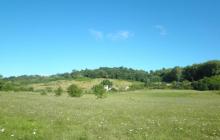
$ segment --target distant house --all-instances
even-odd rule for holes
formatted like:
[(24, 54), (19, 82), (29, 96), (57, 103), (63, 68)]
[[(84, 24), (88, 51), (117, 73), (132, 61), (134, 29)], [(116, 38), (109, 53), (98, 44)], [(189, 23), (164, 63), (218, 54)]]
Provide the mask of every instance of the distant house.
[(104, 89), (107, 91), (109, 91), (113, 88), (108, 86), (110, 85), (104, 85)]
[(127, 86), (126, 85), (125, 90), (127, 90), (131, 87)]

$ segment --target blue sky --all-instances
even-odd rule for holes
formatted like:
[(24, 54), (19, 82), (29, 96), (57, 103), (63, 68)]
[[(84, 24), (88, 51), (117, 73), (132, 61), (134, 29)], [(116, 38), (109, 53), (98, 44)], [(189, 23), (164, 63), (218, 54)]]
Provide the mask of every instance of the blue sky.
[(172, 67), (178, 65), (183, 66), (215, 59), (220, 59), (220, 0), (0, 0), (0, 74), (5, 76), (29, 74), (40, 74), (47, 75), (65, 72), (69, 72), (74, 69), (95, 68), (106, 66), (110, 67), (119, 66), (131, 67), (137, 69), (152, 70), (159, 69), (163, 67)]

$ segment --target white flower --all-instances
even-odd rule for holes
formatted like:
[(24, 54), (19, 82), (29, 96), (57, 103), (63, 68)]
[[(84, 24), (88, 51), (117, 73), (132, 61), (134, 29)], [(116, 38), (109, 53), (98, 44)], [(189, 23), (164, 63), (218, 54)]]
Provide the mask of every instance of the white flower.
[(34, 135), (37, 133), (34, 131), (33, 134)]
[(11, 137), (14, 137), (14, 134), (11, 134)]

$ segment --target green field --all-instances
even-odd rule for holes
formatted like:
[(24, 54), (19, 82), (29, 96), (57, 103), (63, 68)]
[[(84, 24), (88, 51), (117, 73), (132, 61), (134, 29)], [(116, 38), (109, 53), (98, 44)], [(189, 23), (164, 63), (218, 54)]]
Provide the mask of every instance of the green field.
[(103, 99), (98, 99), (93, 95), (88, 94), (78, 98), (73, 98), (69, 97), (65, 94), (59, 97), (49, 94), (44, 96), (39, 93), (9, 92), (0, 92), (0, 140), (12, 140), (16, 139), (25, 140), (86, 140), (95, 140), (99, 139), (110, 140), (140, 140), (148, 139), (153, 140), (157, 139), (170, 140), (186, 140), (190, 139), (195, 140), (199, 140), (220, 139), (220, 95), (215, 92), (209, 91), (205, 92), (181, 90), (142, 90), (140, 91), (132, 91), (128, 92), (114, 93)]

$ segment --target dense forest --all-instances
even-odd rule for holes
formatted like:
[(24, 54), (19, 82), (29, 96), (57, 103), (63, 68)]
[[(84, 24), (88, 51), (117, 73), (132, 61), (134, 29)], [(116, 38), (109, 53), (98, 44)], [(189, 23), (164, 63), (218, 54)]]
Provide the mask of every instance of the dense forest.
[(137, 70), (129, 68), (121, 67), (116, 67), (112, 68), (106, 67), (101, 67), (97, 69), (92, 70), (88, 69), (78, 71), (74, 70), (69, 73), (58, 74), (49, 76), (45, 76), (33, 75), (29, 76), (25, 75), (16, 77), (6, 77), (0, 76), (0, 90), (13, 89), (11, 88), (18, 87), (24, 90), (31, 90), (30, 88), (26, 89), (23, 85), (33, 83), (42, 83), (59, 80), (70, 80), (80, 78), (80, 77), (97, 78), (121, 79), (126, 80), (139, 81), (145, 83), (144, 86), (147, 88), (166, 88), (185, 89), (208, 90), (220, 90), (220, 60), (214, 60), (210, 61), (204, 63), (189, 65), (191, 66), (181, 67), (177, 66), (173, 68), (165, 68), (158, 70), (153, 71), (153, 70), (149, 71)]

